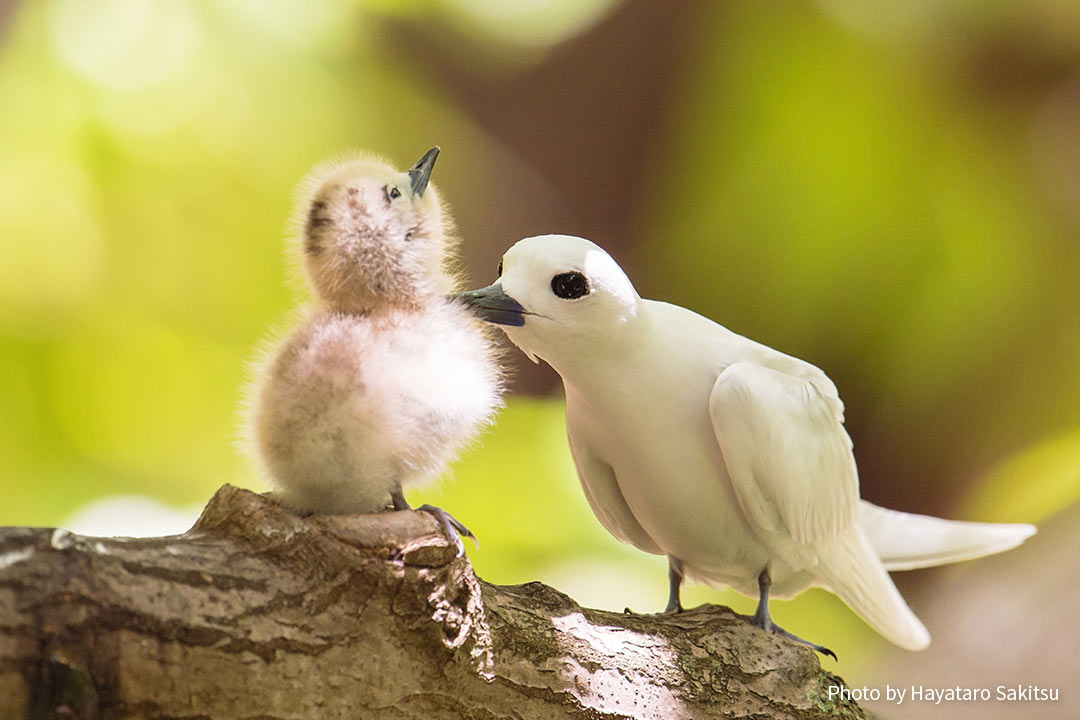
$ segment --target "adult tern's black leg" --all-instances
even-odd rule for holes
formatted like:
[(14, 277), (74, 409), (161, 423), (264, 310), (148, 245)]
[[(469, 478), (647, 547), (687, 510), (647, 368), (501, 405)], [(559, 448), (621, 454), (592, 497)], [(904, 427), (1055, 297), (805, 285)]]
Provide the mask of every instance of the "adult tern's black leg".
[(680, 599), (680, 591), (681, 585), (684, 575), (681, 562), (677, 559), (669, 556), (669, 599), (663, 614), (681, 613), (683, 610)]
[(763, 629), (809, 647), (822, 654), (830, 656), (837, 661), (837, 655), (826, 647), (810, 642), (787, 631), (775, 624), (772, 620), (768, 609), (769, 591), (771, 584), (771, 578), (766, 567), (759, 575), (758, 579), (759, 589), (759, 601), (756, 612), (752, 619), (753, 624)]

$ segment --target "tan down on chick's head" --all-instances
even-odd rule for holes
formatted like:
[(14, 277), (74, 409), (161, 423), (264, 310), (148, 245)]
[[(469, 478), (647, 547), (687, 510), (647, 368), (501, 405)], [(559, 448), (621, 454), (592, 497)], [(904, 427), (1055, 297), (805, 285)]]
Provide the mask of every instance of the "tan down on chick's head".
[(301, 184), (295, 220), (305, 275), (316, 297), (328, 306), (351, 311), (371, 311), (387, 306), (417, 305), (434, 296), (444, 295), (458, 288), (452, 260), (456, 245), (452, 219), (441, 201), (437, 188), (428, 180), (439, 149), (431, 149), (412, 169), (401, 173), (386, 161), (370, 154), (329, 161), (315, 168)]

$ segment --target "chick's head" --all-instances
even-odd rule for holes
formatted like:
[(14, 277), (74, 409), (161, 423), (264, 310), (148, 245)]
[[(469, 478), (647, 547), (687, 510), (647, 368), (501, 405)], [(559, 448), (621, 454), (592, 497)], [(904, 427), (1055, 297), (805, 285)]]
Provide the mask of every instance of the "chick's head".
[(453, 277), (446, 267), (449, 250), (443, 210), (435, 187), (428, 182), (438, 151), (437, 147), (429, 151), (414, 167), (402, 173), (382, 161), (364, 158), (337, 163), (314, 172), (299, 220), (305, 271), (316, 295), (330, 307), (348, 311), (367, 311), (382, 307), (417, 305), (434, 296), (452, 291)]

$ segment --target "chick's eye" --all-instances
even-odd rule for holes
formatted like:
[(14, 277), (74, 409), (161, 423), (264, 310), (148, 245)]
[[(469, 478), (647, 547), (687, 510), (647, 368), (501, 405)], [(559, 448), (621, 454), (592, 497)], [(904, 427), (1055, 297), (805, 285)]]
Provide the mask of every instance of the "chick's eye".
[(556, 296), (565, 299), (576, 299), (585, 296), (589, 291), (589, 285), (585, 276), (578, 272), (568, 272), (557, 275), (552, 278), (551, 285), (553, 291)]
[(503, 262), (501, 259), (498, 264), (497, 271), (497, 276), (500, 277), (503, 273)]
[(401, 196), (401, 192), (398, 187), (394, 186), (388, 190), (388, 197), (392, 200), (399, 198)]

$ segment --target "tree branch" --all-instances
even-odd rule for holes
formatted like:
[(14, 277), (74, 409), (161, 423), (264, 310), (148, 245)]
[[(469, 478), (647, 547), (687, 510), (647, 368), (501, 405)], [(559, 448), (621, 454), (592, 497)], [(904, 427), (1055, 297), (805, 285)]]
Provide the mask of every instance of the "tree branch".
[(462, 718), (868, 718), (855, 704), (828, 701), (828, 688), (843, 681), (821, 669), (814, 653), (755, 629), (727, 608), (706, 606), (675, 616), (637, 616), (583, 609), (566, 596), (539, 583), (495, 587), (476, 578), (466, 557), (458, 557), (430, 514), (415, 512), (300, 518), (265, 497), (226, 485), (215, 495), (192, 530), (181, 536), (145, 539), (79, 537), (63, 530), (16, 528), (0, 529), (0, 717), (9, 718)]

